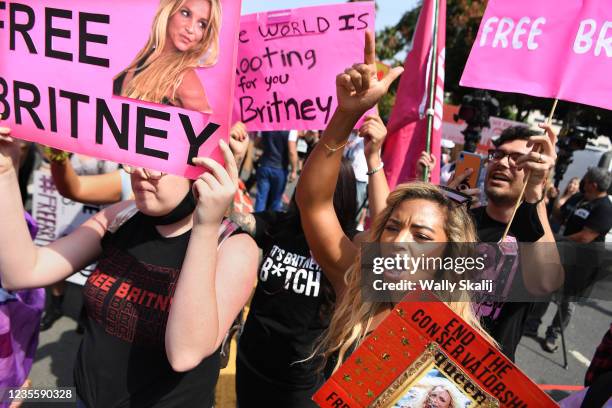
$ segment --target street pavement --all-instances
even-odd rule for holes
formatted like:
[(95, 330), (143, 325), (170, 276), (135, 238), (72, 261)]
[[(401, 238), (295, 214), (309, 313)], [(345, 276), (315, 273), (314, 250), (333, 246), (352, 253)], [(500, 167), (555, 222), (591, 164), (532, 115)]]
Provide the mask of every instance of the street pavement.
[[(597, 346), (612, 321), (612, 301), (590, 301), (577, 306), (565, 334), (568, 354), (568, 369), (563, 369), (563, 355), (560, 348), (556, 353), (548, 353), (542, 349), (538, 340), (524, 337), (519, 346), (517, 353), (517, 365), (535, 382), (555, 389), (547, 391), (556, 401), (568, 395), (568, 389), (582, 386), (586, 370)], [(66, 316), (61, 319), (49, 330), (41, 333), (39, 349), (30, 377), (36, 387), (58, 387), (73, 386), (72, 367), (81, 337), (74, 331), (81, 301), (79, 287), (68, 283), (65, 302)], [(232, 364), (222, 374), (220, 381), (222, 385), (217, 400), (217, 408), (230, 408), (235, 406), (235, 399), (232, 393), (234, 368)], [(540, 328), (540, 337), (544, 336), (547, 324), (552, 321), (556, 307), (551, 305), (543, 319), (544, 323)], [(24, 408), (56, 408), (74, 406), (74, 404), (55, 404), (51, 403), (39, 404), (24, 404)], [(232, 358), (236, 356), (234, 348)]]

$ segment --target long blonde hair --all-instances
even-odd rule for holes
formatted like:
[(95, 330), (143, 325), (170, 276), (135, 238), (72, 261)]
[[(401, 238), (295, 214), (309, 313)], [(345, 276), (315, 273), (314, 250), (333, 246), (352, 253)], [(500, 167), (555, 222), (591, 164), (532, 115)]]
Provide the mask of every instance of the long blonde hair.
[[(323, 353), (325, 361), (338, 352), (338, 357), (334, 371), (341, 365), (347, 352), (354, 346), (358, 346), (365, 338), (370, 330), (374, 316), (380, 311), (394, 306), (390, 303), (365, 302), (362, 297), (361, 253), (351, 267), (345, 272), (344, 279), (346, 287), (342, 297), (336, 306), (328, 328), (316, 349), (314, 354)], [(400, 185), (388, 196), (386, 208), (375, 218), (366, 238), (365, 242), (379, 242), (385, 227), (394, 210), (405, 200), (423, 199), (435, 202), (446, 212), (446, 218), (443, 224), (448, 241), (445, 251), (447, 256), (471, 256), (471, 246), (463, 243), (475, 243), (477, 239), (475, 226), (466, 208), (458, 205), (446, 197), (439, 188), (428, 183), (416, 182)], [(469, 324), (494, 344), (494, 340), (484, 331), (472, 308), (468, 295), (463, 291), (455, 301), (446, 302), (449, 307)], [(445, 271), (442, 278), (457, 281), (460, 275), (450, 271)]]
[(171, 100), (175, 100), (175, 94), (187, 70), (199, 67), (208, 67), (213, 65), (217, 62), (219, 51), (219, 38), (222, 16), (220, 0), (207, 0), (211, 6), (210, 18), (201, 40), (197, 46), (184, 52), (178, 51), (163, 53), (167, 39), (167, 28), (169, 20), (184, 4), (186, 0), (161, 0), (152, 27), (148, 41), (125, 71), (119, 74), (115, 79), (127, 72), (134, 71), (135, 75), (127, 86), (122, 91), (121, 96), (153, 102), (161, 103), (166, 96), (171, 95)]

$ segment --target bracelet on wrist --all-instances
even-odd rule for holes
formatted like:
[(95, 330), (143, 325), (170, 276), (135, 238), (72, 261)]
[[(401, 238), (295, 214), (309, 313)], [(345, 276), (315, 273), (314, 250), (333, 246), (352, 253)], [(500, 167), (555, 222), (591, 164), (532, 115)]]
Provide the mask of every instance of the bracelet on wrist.
[(544, 189), (541, 197), (541, 198), (533, 204), (537, 204), (536, 205), (540, 203), (545, 199), (546, 195), (546, 191)]
[(367, 172), (366, 175), (370, 176), (378, 172), (384, 168), (384, 164), (382, 161), (377, 167)]
[(43, 151), (47, 159), (51, 162), (58, 164), (64, 164), (69, 157), (70, 157), (70, 153), (65, 151), (63, 151), (55, 152), (52, 148), (48, 147), (44, 147)]
[(529, 204), (534, 206), (537, 205), (543, 201), (546, 197), (546, 191), (543, 191), (542, 195), (538, 200), (534, 202), (530, 202), (525, 199), (524, 201)]
[(334, 147), (335, 146), (331, 146), (326, 143), (323, 144), (326, 149), (331, 153), (334, 153), (339, 150), (344, 148), (348, 143), (348, 140), (342, 144)]

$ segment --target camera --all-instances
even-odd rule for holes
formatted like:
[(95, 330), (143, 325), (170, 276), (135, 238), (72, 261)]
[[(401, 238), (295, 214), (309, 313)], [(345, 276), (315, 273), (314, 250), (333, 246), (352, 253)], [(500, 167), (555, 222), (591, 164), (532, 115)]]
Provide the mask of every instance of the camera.
[(565, 131), (561, 133), (561, 136), (557, 142), (558, 151), (557, 158), (555, 165), (555, 173), (554, 178), (555, 186), (558, 186), (569, 166), (573, 161), (572, 156), (575, 151), (585, 149), (589, 139), (597, 138), (597, 132), (596, 128), (589, 126), (571, 125)]
[(454, 115), (454, 121), (464, 120), (467, 124), (467, 128), (462, 131), (465, 141), (464, 150), (470, 152), (475, 152), (478, 144), (481, 138), (481, 130), (486, 127), (490, 127), (489, 117), (499, 115), (500, 109), (499, 102), (486, 91), (482, 90), (477, 90), (472, 94), (464, 95), (458, 114)]

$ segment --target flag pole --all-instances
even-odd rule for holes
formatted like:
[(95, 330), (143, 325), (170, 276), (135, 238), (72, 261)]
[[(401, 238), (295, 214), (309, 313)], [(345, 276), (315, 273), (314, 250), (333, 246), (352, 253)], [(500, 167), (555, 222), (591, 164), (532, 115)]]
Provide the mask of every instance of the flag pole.
[[(530, 180), (531, 172), (529, 172), (526, 176), (522, 189), (515, 205), (510, 219), (506, 226), (505, 230), (500, 241), (503, 242), (509, 232), (512, 223), (518, 209), (522, 202), (523, 197), (526, 187)], [(547, 125), (550, 125), (558, 103), (558, 99), (555, 99), (551, 110), (546, 122)], [(546, 191), (543, 192), (546, 194)]]
[[(437, 74), (437, 68), (438, 56), (437, 52), (438, 44), (439, 10), (440, 10), (439, 3), (440, 0), (432, 0), (434, 3), (434, 19), (432, 49), (431, 64), (430, 68), (429, 95), (428, 107), (426, 113), (427, 117), (426, 150), (427, 154), (431, 154), (431, 142), (433, 130), (435, 94)], [(429, 180), (429, 169), (424, 166), (422, 174), (425, 182)]]

